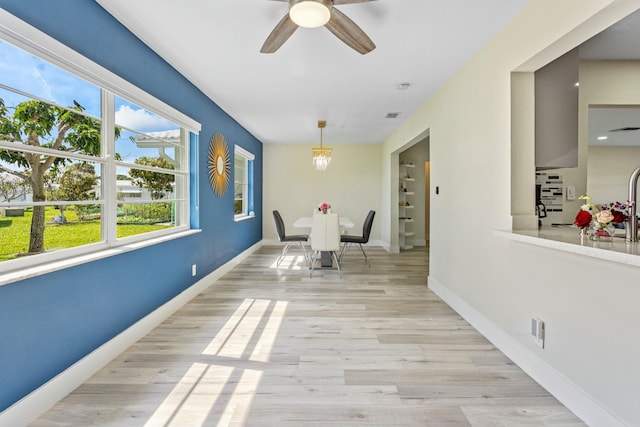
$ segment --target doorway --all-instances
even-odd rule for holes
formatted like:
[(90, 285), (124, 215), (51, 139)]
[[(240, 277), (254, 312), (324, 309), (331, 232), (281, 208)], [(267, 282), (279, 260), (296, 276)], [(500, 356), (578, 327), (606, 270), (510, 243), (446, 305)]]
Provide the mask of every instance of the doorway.
[(399, 186), (400, 193), (398, 211), (398, 238), (400, 250), (407, 250), (416, 247), (428, 247), (430, 223), (430, 178), (431, 168), (429, 156), (429, 136), (427, 135), (407, 147), (398, 154)]

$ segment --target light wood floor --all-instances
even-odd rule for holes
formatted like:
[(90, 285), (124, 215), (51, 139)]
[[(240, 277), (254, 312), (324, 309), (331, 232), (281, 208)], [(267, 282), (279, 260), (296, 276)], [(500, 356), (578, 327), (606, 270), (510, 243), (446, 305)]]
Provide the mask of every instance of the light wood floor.
[(332, 269), (315, 272), (312, 280), (296, 253), (275, 269), (278, 247), (263, 247), (38, 419), (32, 426), (251, 426), (297, 427), (316, 426), (424, 426), (451, 427), (584, 426), (578, 419), (426, 288), (428, 254), (425, 249), (416, 249), (391, 256), (378, 247), (369, 248), (372, 267), (367, 268), (357, 248), (352, 248), (343, 260), (343, 280)]

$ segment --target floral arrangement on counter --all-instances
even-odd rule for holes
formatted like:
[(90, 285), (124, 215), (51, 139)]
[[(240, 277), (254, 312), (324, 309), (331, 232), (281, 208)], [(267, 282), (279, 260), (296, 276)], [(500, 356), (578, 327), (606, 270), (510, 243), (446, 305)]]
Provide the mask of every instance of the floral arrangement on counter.
[(588, 195), (583, 195), (578, 198), (587, 202), (581, 206), (581, 209), (576, 216), (574, 223), (577, 227), (581, 229), (581, 235), (587, 233), (593, 240), (597, 240), (602, 237), (612, 237), (615, 233), (615, 227), (625, 222), (628, 217), (628, 210), (630, 206), (630, 202), (613, 202), (604, 204), (599, 207), (592, 203), (592, 198)]
[(329, 203), (323, 202), (318, 207), (318, 211), (320, 211), (324, 214), (327, 214), (328, 210), (331, 209), (331, 205)]

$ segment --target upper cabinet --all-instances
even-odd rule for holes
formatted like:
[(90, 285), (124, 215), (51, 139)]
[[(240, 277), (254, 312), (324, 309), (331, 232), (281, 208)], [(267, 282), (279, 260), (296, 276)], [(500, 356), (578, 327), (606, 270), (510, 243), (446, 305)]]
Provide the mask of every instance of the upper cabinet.
[(537, 170), (578, 167), (578, 98), (579, 64), (578, 49), (576, 48), (557, 59), (535, 72), (535, 164)]

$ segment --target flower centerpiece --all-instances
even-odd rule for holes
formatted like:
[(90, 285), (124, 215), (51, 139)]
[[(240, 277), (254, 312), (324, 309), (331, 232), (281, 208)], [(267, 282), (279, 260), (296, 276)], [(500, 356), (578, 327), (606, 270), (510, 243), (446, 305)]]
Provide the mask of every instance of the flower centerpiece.
[(601, 206), (602, 211), (609, 210), (613, 216), (613, 221), (614, 225), (622, 227), (623, 223), (628, 220), (629, 209), (632, 203), (628, 202), (619, 202), (617, 201)]
[(615, 233), (615, 227), (613, 221), (614, 217), (610, 209), (605, 209), (600, 211), (595, 214), (591, 224), (591, 240), (599, 240), (603, 238), (608, 238), (612, 237)]
[(329, 209), (331, 208), (331, 205), (329, 203), (323, 202), (318, 207), (318, 211), (320, 211), (324, 214), (327, 214)]
[(584, 234), (585, 231), (590, 225), (596, 212), (595, 213), (596, 208), (591, 201), (591, 197), (587, 195), (581, 195), (578, 199), (587, 201), (581, 207), (581, 209), (576, 216), (574, 223), (581, 230), (581, 234)]
[(592, 240), (600, 240), (604, 238), (613, 238), (616, 226), (621, 226), (628, 217), (628, 211), (630, 204), (627, 202), (612, 202), (598, 207), (591, 202), (592, 198), (587, 195), (579, 196), (579, 200), (584, 200), (587, 202), (581, 206), (581, 209), (576, 216), (574, 223), (581, 231), (581, 235), (588, 234)]

